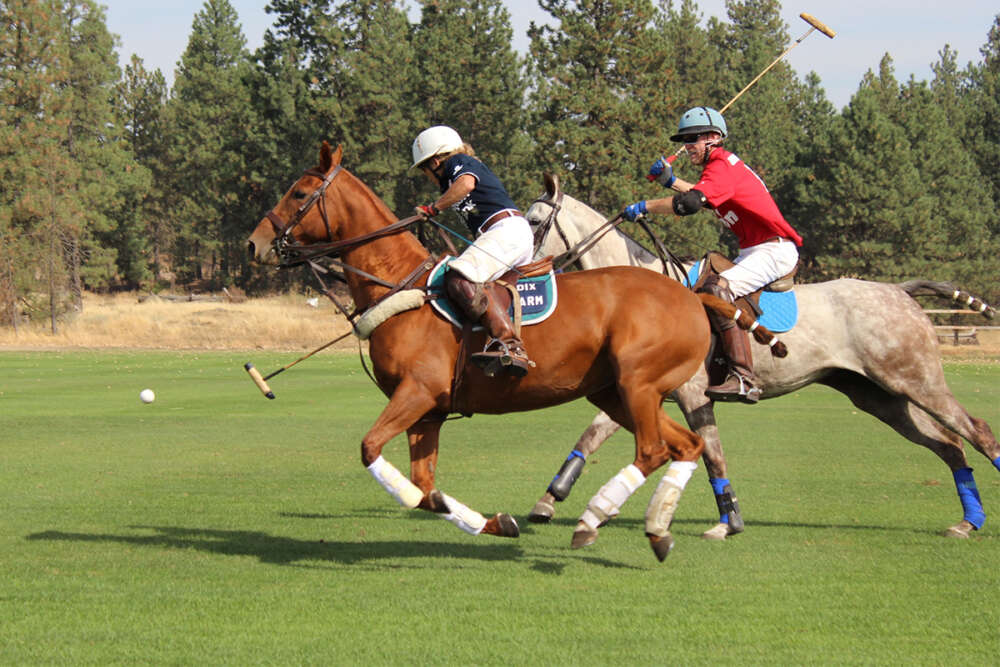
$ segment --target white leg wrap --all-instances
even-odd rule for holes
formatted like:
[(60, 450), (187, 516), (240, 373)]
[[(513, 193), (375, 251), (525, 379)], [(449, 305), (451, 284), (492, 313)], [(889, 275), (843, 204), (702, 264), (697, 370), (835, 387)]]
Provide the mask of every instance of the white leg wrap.
[(423, 492), (390, 463), (380, 455), (367, 469), (389, 494), (393, 496), (399, 504), (409, 509), (415, 508), (423, 498)]
[(479, 513), (473, 510), (446, 494), (441, 493), (450, 511), (450, 512), (441, 516), (451, 522), (467, 533), (474, 535), (481, 533), (487, 522), (486, 518)]
[(682, 492), (697, 466), (697, 462), (689, 462), (673, 461), (653, 494), (646, 512), (646, 533), (659, 537), (667, 535)]
[(634, 464), (630, 464), (617, 473), (615, 477), (605, 484), (589, 502), (586, 509), (579, 519), (589, 527), (595, 530), (604, 522), (617, 515), (621, 507), (636, 490), (644, 483), (646, 478)]

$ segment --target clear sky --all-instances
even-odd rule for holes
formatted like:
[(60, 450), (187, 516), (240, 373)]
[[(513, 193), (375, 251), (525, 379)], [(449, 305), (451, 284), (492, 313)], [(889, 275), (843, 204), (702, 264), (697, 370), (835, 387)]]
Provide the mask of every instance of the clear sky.
[[(810, 27), (798, 16), (802, 11), (811, 14), (838, 33), (832, 40), (817, 31), (792, 50), (785, 60), (803, 77), (809, 70), (818, 72), (829, 99), (838, 109), (847, 104), (866, 70), (877, 68), (883, 54), (888, 52), (894, 60), (896, 77), (901, 81), (932, 79), (930, 64), (939, 59), (939, 51), (948, 43), (957, 53), (960, 67), (982, 60), (979, 52), (1000, 9), (998, 0), (957, 0), (944, 4), (927, 0), (843, 0), (831, 1), (804, 0), (802, 4), (786, 1), (782, 13), (792, 42), (802, 36)], [(174, 68), (187, 44), (195, 14), (203, 8), (204, 0), (100, 0), (107, 8), (108, 29), (120, 37), (119, 62), (125, 65), (135, 52), (150, 70), (159, 68), (172, 86)], [(251, 51), (259, 46), (274, 17), (265, 13), (266, 0), (230, 0), (240, 17), (243, 32)], [(544, 23), (551, 17), (538, 6), (537, 0), (504, 0), (511, 14), (515, 48), (523, 53), (528, 45), (526, 32), (531, 22)], [(706, 18), (712, 14), (726, 20), (724, 0), (700, 0), (696, 2)], [(721, 106), (726, 100), (704, 102)]]

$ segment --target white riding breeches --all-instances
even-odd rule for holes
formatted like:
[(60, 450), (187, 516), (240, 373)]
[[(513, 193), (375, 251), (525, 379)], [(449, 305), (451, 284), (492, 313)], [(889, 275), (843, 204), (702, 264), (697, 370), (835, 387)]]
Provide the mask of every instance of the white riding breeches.
[(728, 281), (730, 290), (736, 298), (749, 294), (766, 285), (790, 273), (794, 268), (798, 260), (798, 251), (795, 243), (786, 239), (779, 239), (743, 249), (733, 260), (736, 265), (720, 273)]
[(448, 265), (450, 270), (456, 270), (468, 279), (478, 283), (483, 283), (497, 279), (512, 268), (531, 262), (533, 257), (533, 237), (530, 225), (523, 216), (513, 215), (496, 222), (471, 245)]

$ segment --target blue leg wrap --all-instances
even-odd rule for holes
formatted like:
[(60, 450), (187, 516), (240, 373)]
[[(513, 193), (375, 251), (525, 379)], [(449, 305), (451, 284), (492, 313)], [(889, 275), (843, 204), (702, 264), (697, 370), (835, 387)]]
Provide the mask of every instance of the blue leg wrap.
[[(727, 493), (727, 489), (730, 485), (730, 481), (726, 478), (710, 478), (709, 480), (718, 503), (720, 496), (725, 496)], [(733, 508), (727, 508), (720, 506), (720, 522), (728, 524), (730, 519), (729, 511)]]
[(973, 477), (973, 472), (971, 468), (964, 468), (953, 471), (953, 475), (958, 495), (963, 507), (964, 514), (963, 518), (970, 523), (978, 530), (984, 524), (986, 516), (982, 505), (977, 487)]
[(1000, 456), (997, 457), (997, 458), (993, 460), (993, 463), (995, 467), (999, 470), (1000, 470)]

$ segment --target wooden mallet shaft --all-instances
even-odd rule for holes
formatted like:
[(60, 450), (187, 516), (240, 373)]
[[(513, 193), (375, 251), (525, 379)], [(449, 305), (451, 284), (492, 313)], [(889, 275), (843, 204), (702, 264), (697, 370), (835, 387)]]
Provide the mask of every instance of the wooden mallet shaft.
[[(811, 15), (806, 13), (801, 13), (799, 16), (811, 26), (809, 30), (793, 43), (741, 90), (724, 106), (720, 109), (720, 113), (724, 113), (740, 97), (761, 78), (790, 52), (794, 48), (806, 38), (815, 30), (818, 30), (830, 38), (834, 38), (836, 34), (834, 31)], [(678, 150), (667, 159), (669, 163), (673, 163), (684, 149), (682, 145)]]

